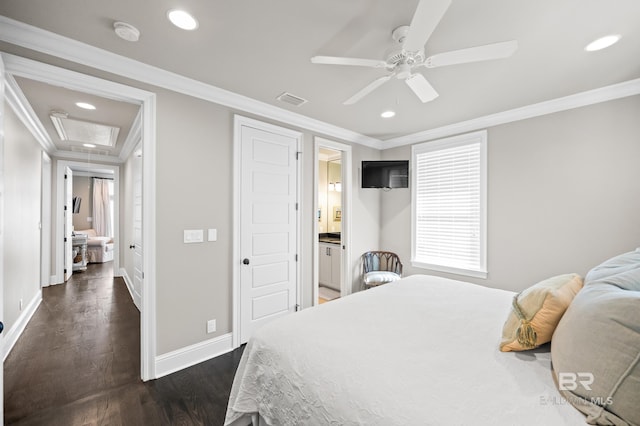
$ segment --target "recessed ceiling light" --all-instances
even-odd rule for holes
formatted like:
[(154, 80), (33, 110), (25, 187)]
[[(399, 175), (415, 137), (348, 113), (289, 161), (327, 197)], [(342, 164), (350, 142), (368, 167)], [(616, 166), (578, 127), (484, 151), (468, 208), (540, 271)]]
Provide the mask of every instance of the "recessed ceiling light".
[(198, 22), (193, 16), (186, 12), (182, 10), (170, 10), (167, 14), (169, 20), (176, 26), (182, 29), (187, 30), (195, 30), (198, 26)]
[(390, 118), (395, 116), (396, 114), (394, 111), (388, 110), (381, 113), (381, 115), (382, 118)]
[(620, 40), (621, 36), (619, 35), (607, 35), (596, 40), (592, 42), (585, 47), (585, 50), (590, 52), (595, 51), (601, 50), (611, 46)]
[(121, 38), (127, 41), (133, 42), (137, 42), (140, 36), (140, 32), (137, 28), (130, 24), (123, 22), (114, 22), (114, 30), (117, 35)]
[(84, 143), (83, 146), (89, 148), (96, 148), (96, 145), (87, 143)]
[(76, 102), (76, 104), (74, 104), (80, 108), (88, 110), (94, 110), (97, 108), (93, 105), (85, 102)]

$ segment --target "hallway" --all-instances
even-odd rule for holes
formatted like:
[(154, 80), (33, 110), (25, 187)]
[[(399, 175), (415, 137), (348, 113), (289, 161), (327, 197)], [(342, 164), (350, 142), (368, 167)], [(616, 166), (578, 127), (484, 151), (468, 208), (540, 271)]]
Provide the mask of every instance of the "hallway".
[(240, 349), (157, 380), (144, 383), (140, 380), (140, 315), (133, 303), (122, 278), (113, 279), (112, 262), (101, 264), (90, 264), (86, 272), (74, 274), (67, 284), (52, 286), (43, 289), (43, 301), (4, 364), (4, 396), (5, 424), (27, 425), (160, 424), (211, 425), (222, 424), (232, 380), (242, 351)]

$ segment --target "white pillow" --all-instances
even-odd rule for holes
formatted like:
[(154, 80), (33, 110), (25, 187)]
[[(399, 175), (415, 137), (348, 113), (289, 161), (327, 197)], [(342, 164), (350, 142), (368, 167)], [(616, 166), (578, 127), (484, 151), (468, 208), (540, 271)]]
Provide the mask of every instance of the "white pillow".
[(374, 286), (394, 281), (401, 279), (400, 275), (393, 272), (387, 271), (372, 271), (365, 274), (364, 279), (364, 283), (369, 286)]

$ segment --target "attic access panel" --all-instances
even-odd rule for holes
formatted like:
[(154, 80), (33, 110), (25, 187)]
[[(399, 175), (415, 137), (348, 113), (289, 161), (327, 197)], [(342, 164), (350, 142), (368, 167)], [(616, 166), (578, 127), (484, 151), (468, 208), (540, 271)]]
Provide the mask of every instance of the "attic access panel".
[(56, 113), (52, 113), (50, 117), (61, 141), (65, 141), (92, 144), (105, 147), (114, 147), (116, 143), (120, 129), (119, 127), (110, 126), (81, 120), (72, 119)]

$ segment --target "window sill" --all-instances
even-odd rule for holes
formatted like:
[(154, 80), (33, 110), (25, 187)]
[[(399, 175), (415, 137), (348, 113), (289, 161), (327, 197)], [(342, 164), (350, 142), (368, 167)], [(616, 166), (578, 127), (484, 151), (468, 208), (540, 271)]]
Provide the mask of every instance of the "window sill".
[(439, 265), (429, 264), (417, 261), (411, 261), (411, 265), (415, 267), (429, 270), (433, 271), (459, 275), (470, 277), (474, 278), (487, 279), (489, 273), (485, 270), (473, 270), (457, 268), (450, 267)]

